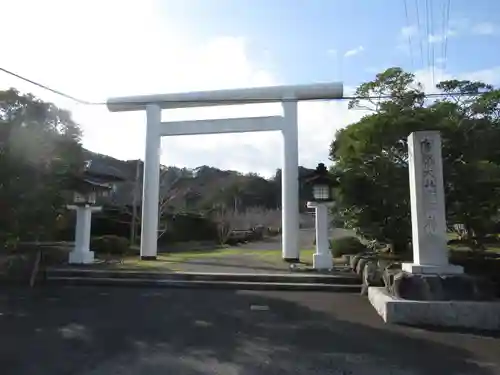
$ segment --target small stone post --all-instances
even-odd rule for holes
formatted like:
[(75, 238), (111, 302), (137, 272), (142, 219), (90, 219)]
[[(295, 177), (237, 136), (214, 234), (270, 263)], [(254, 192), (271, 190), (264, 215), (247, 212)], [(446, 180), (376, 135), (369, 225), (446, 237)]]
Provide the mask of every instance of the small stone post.
[(69, 264), (86, 264), (93, 263), (94, 259), (94, 252), (90, 251), (91, 218), (92, 212), (100, 211), (103, 207), (98, 207), (87, 205), (68, 205), (67, 208), (71, 210), (76, 210), (76, 217), (77, 215), (75, 234), (75, 241), (74, 248), (69, 255)]
[(330, 270), (333, 266), (333, 259), (329, 248), (328, 233), (328, 207), (334, 203), (331, 202), (307, 202), (307, 208), (315, 208), (316, 244), (316, 251), (313, 257), (313, 268), (317, 270)]
[(445, 210), (445, 201), (441, 149), (441, 139), (438, 131), (421, 131), (411, 133), (408, 138), (409, 169), (413, 254), (413, 263), (404, 263), (402, 267), (403, 271), (416, 274), (463, 274), (463, 267), (449, 264), (448, 259)]

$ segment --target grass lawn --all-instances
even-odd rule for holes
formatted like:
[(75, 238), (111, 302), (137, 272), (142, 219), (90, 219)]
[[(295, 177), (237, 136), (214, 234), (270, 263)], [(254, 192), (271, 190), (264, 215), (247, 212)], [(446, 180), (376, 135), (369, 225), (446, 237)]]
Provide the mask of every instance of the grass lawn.
[[(471, 248), (465, 244), (451, 244), (447, 246), (452, 250), (465, 251), (471, 251)], [(486, 252), (491, 252), (500, 254), (500, 243), (496, 244), (486, 244)], [(456, 240), (459, 238), (457, 234), (451, 232), (447, 232), (447, 239), (450, 240)]]
[[(459, 244), (457, 245), (448, 245), (448, 246), (450, 250), (461, 251), (472, 251), (471, 248), (465, 245), (461, 245)], [(486, 249), (485, 252), (488, 253), (496, 253), (500, 254), (500, 245), (494, 245), (496, 246), (490, 245), (486, 245)]]
[[(254, 256), (263, 258), (263, 260), (270, 262), (282, 262), (281, 254), (281, 250), (260, 250), (252, 253)], [(313, 261), (313, 255), (316, 249), (302, 249), (300, 252), (300, 258), (301, 262), (312, 265)], [(337, 258), (333, 258), (334, 264), (341, 265), (346, 263), (346, 258), (342, 257)]]
[[(277, 249), (269, 250), (256, 250), (236, 248), (223, 248), (225, 249), (208, 250), (186, 251), (175, 253), (166, 253), (158, 254), (157, 259), (152, 261), (141, 260), (138, 255), (129, 255), (121, 258), (121, 263), (114, 263), (110, 264), (111, 267), (122, 268), (137, 268), (155, 270), (166, 270), (174, 272), (178, 271), (182, 271), (182, 263), (197, 259), (227, 257), (234, 257), (240, 255), (247, 257), (253, 257), (261, 260), (265, 263), (280, 264), (284, 264), (282, 257), (281, 250)], [(303, 249), (300, 253), (301, 261), (308, 264), (312, 264), (314, 249)], [(340, 264), (345, 264), (345, 258), (336, 258), (333, 263)]]
[[(270, 250), (258, 250), (254, 251), (250, 250), (246, 250), (251, 255), (261, 259), (268, 262), (282, 262), (282, 254), (281, 250), (277, 249)], [(312, 263), (312, 256), (315, 250), (309, 249), (302, 249), (300, 252), (300, 261), (307, 263)]]
[(120, 264), (114, 264), (112, 265), (118, 268), (133, 268), (137, 267), (141, 268), (169, 270), (174, 271), (181, 270), (177, 267), (175, 267), (176, 264), (185, 262), (194, 259), (220, 257), (241, 254), (243, 250), (239, 249), (227, 248), (226, 249), (206, 250), (187, 251), (172, 253), (162, 253), (158, 254), (157, 259), (151, 261), (145, 260), (141, 260), (138, 255), (128, 255), (122, 258)]
[[(281, 250), (277, 249), (269, 250), (256, 250), (236, 248), (222, 248), (224, 249), (208, 250), (186, 251), (175, 253), (164, 253), (158, 254), (157, 259), (153, 261), (140, 260), (139, 255), (128, 255), (122, 258), (120, 263), (113, 263), (109, 266), (120, 268), (138, 268), (154, 270), (169, 270), (174, 272), (182, 269), (181, 264), (191, 260), (207, 258), (232, 257), (240, 255), (247, 257), (254, 257), (261, 260), (266, 263), (283, 264)], [(314, 249), (303, 249), (300, 253), (301, 261), (308, 264), (312, 264)], [(335, 263), (340, 264), (345, 263), (345, 258), (334, 259)]]

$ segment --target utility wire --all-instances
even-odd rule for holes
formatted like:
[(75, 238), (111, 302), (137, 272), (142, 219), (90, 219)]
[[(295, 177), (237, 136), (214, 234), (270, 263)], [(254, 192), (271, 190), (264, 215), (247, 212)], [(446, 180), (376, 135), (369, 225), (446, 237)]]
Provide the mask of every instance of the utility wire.
[(430, 29), (429, 18), (430, 20), (429, 13), (429, 0), (425, 0), (425, 4), (426, 24), (426, 33), (427, 61), (427, 69), (430, 69), (430, 37), (431, 39)]
[(449, 26), (450, 11), (451, 5), (451, 0), (447, 0), (446, 8), (445, 21), (446, 28), (445, 28), (443, 48), (443, 60), (444, 58), (443, 65), (443, 70), (446, 70), (447, 58), (447, 46), (448, 42)]
[[(484, 94), (479, 92), (456, 92), (452, 93), (424, 93), (423, 96), (425, 98), (434, 98), (444, 97), (467, 96), (480, 96)], [(380, 95), (382, 96), (376, 95), (378, 96), (344, 96), (339, 100), (355, 100), (376, 99), (390, 99), (396, 97), (391, 95)]]
[[(431, 43), (431, 54), (432, 74), (432, 81), (433, 87), (435, 84), (435, 58), (434, 54), (435, 50), (434, 47), (434, 43)], [(430, 16), (430, 34), (432, 35), (434, 34), (433, 27), (434, 18), (433, 15), (433, 7), (431, 2), (429, 10)]]
[(443, 42), (441, 46), (441, 53), (442, 63), (444, 63), (444, 46), (445, 42), (444, 41), (446, 37), (446, 31), (447, 33), (446, 26), (446, 12), (447, 14), (446, 7), (446, 0), (443, 1), (442, 16), (442, 28), (441, 32), (443, 36)]
[(414, 66), (413, 52), (412, 49), (411, 34), (410, 27), (411, 27), (410, 23), (410, 19), (408, 15), (408, 11), (407, 2), (408, 1), (404, 0), (404, 10), (406, 19), (406, 23), (408, 28), (408, 41), (410, 58), (412, 70), (413, 70)]
[(417, 21), (417, 34), (419, 41), (420, 52), (421, 60), (422, 67), (424, 67), (424, 62), (423, 43), (422, 41), (421, 30), (419, 8), (419, 1), (417, 0), (415, 0), (416, 15)]
[(88, 105), (101, 105), (106, 103), (101, 103), (91, 102), (84, 100), (79, 99), (73, 96), (69, 95), (57, 90), (51, 88), (42, 84), (19, 75), (4, 68), (0, 67), (0, 71), (2, 71), (7, 74), (34, 85), (51, 92), (63, 97), (67, 98), (81, 104)]
[[(56, 94), (76, 102), (80, 104), (94, 106), (99, 105), (107, 105), (107, 102), (93, 102), (80, 99), (32, 80), (0, 67), (0, 71), (4, 72), (19, 79), (39, 87)], [(300, 101), (329, 100), (358, 100), (370, 99), (374, 100), (379, 99), (389, 99), (394, 97), (390, 95), (378, 95), (374, 96), (344, 96), (341, 98), (336, 97), (328, 98), (322, 97), (305, 99)], [(424, 98), (446, 97), (463, 95), (464, 96), (474, 96), (481, 95), (481, 93), (473, 92), (459, 92), (455, 93), (423, 93)], [(269, 102), (275, 100), (275, 98), (272, 99), (261, 98), (254, 100), (255, 103), (262, 102)], [(134, 102), (124, 102), (119, 104), (146, 104), (143, 102)], [(240, 100), (228, 99), (227, 102), (233, 104), (238, 102)], [(210, 100), (204, 100), (199, 102), (208, 103), (213, 102)], [(292, 99), (285, 99), (282, 101), (295, 101)], [(184, 101), (175, 100), (176, 103)], [(192, 102), (192, 100), (183, 100), (185, 101)], [(221, 102), (219, 99), (217, 103)]]

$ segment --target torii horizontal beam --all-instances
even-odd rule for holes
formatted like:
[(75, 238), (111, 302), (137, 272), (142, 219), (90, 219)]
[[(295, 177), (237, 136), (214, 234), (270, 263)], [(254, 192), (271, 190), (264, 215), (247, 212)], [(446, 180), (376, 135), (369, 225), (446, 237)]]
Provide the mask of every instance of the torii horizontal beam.
[(165, 109), (196, 107), (213, 106), (237, 104), (250, 104), (259, 103), (280, 102), (286, 100), (317, 100), (338, 99), (343, 97), (343, 83), (335, 83), (322, 83), (303, 85), (275, 86), (220, 90), (212, 91), (204, 91), (147, 95), (123, 97), (117, 97), (108, 99), (107, 104), (108, 109), (113, 112), (145, 110), (148, 104), (157, 104), (160, 108)]
[(160, 135), (163, 136), (188, 135), (231, 133), (253, 132), (282, 130), (284, 122), (283, 116), (270, 116), (266, 117), (240, 118), (205, 120), (184, 121), (174, 122), (161, 122)]

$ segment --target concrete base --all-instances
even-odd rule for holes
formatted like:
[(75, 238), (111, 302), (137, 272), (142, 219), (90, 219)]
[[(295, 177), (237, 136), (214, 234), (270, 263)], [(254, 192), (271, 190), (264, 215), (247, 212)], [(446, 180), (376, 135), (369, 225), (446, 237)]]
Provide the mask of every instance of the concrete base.
[(300, 263), (300, 259), (298, 258), (283, 258), (283, 261), (289, 263)]
[(326, 254), (313, 254), (313, 268), (317, 270), (326, 269), (331, 269), (333, 266), (333, 261), (332, 257), (330, 253)]
[(412, 263), (402, 263), (402, 270), (409, 273), (416, 274), (442, 275), (456, 275), (463, 274), (464, 270), (462, 266), (454, 265), (450, 264), (446, 265), (423, 265)]
[(155, 256), (141, 256), (140, 259), (143, 260), (153, 261), (157, 259), (157, 257)]
[(93, 251), (85, 250), (74, 250), (69, 253), (69, 264), (90, 264), (94, 262), (94, 253)]
[(398, 299), (389, 295), (384, 287), (370, 287), (368, 290), (368, 297), (372, 305), (386, 323), (417, 325), (467, 328), (487, 330), (500, 330), (500, 301), (496, 302), (470, 301), (419, 301)]

